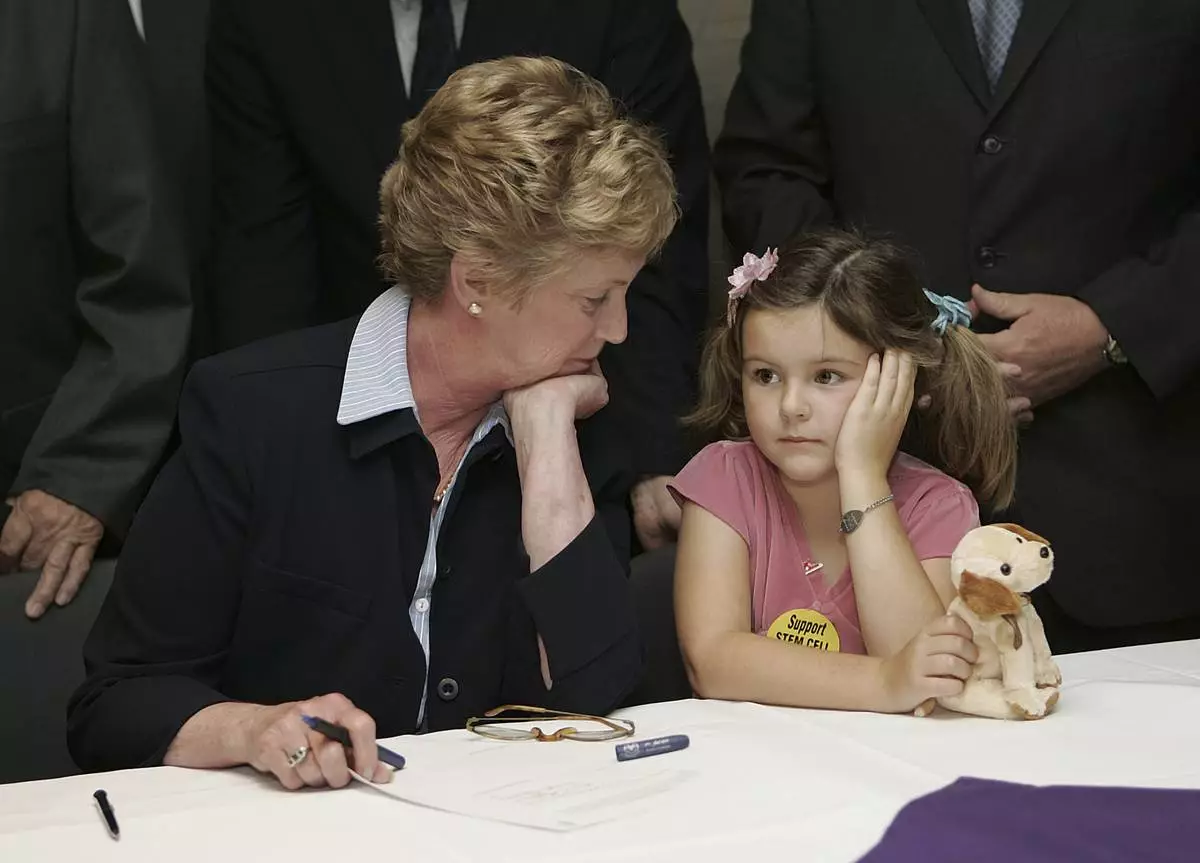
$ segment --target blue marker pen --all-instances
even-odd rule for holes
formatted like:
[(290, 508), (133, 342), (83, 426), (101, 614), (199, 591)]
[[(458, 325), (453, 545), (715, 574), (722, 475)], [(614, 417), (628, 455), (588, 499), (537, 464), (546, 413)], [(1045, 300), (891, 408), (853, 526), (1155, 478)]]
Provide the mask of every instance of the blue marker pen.
[[(353, 747), (349, 732), (346, 728), (329, 722), (321, 718), (302, 715), (301, 720), (315, 731), (330, 739), (338, 742), (347, 747)], [(380, 745), (376, 745), (378, 760), (397, 770), (402, 769), (405, 765), (404, 757)]]
[(626, 761), (666, 753), (678, 751), (687, 748), (690, 742), (687, 735), (677, 734), (641, 741), (617, 744), (616, 749), (616, 757), (618, 761)]

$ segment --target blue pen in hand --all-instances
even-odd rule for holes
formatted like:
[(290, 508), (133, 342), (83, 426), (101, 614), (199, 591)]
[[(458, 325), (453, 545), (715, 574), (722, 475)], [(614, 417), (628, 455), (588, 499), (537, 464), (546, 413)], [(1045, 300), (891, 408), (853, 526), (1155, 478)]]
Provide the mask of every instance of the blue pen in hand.
[(627, 761), (682, 750), (689, 746), (690, 741), (687, 735), (678, 734), (656, 738), (649, 740), (624, 743), (616, 745), (616, 757), (618, 761)]
[[(346, 728), (329, 722), (319, 717), (302, 715), (302, 720), (313, 730), (332, 740), (336, 741), (349, 748), (353, 746), (349, 732)], [(378, 757), (380, 761), (398, 770), (405, 766), (405, 760), (403, 756), (377, 744)]]

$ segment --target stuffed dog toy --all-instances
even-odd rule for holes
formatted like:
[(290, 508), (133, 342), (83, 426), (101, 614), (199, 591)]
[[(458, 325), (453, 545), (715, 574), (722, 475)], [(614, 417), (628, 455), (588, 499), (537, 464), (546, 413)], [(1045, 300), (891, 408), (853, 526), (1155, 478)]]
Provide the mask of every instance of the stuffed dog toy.
[[(980, 655), (960, 695), (938, 698), (936, 702), (953, 711), (987, 717), (1005, 719), (1040, 719), (1052, 711), (1058, 700), (1061, 675), (1053, 659), (1040, 619), (1027, 594), (1050, 579), (1054, 557), (1048, 541), (1016, 525), (1001, 524), (979, 527), (966, 534), (951, 557), (951, 576), (958, 595), (947, 610), (970, 624)], [(927, 702), (917, 709), (918, 716), (930, 713), (933, 703)]]

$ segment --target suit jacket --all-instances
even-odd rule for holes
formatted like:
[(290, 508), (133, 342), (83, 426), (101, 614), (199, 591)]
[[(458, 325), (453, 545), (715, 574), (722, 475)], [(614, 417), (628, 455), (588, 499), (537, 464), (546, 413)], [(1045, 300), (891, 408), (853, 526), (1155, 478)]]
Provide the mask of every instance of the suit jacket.
[[(997, 91), (989, 94), (965, 0), (758, 0), (716, 157), (728, 232), (740, 249), (779, 243), (796, 229), (838, 220), (893, 235), (920, 252), (933, 289), (966, 298), (974, 281), (995, 291), (1073, 295), (1092, 307), (1132, 360), (1036, 410), (1034, 423), (1022, 433), (1016, 509), (1008, 515), (1054, 541), (1058, 563), (1048, 590), (1074, 618), (1090, 625), (1140, 624), (1200, 614), (1200, 587), (1187, 531), (1200, 474), (1200, 204), (1200, 5), (1191, 0), (1130, 3), (1125, 0), (1042, 0), (1026, 3)], [(1000, 323), (984, 318), (978, 328), (996, 330)]]
[[(212, 11), (208, 79), (214, 142), (215, 210), (212, 286), (217, 345), (224, 348), (277, 332), (360, 313), (386, 286), (376, 266), (379, 179), (397, 154), (401, 126), (413, 113), (405, 93), (388, 0), (215, 0)], [(629, 339), (602, 357), (613, 392), (613, 413), (626, 440), (639, 440), (638, 468), (647, 473), (672, 473), (683, 461), (677, 417), (686, 412), (694, 395), (700, 336), (707, 312), (708, 147), (689, 34), (672, 0), (594, 0), (585, 4), (540, 0), (470, 0), (458, 59), (462, 65), (513, 54), (545, 54), (557, 57), (602, 80), (632, 114), (659, 127), (672, 156), (685, 216), (659, 261), (645, 268), (629, 292)]]
[(148, 80), (165, 174), (179, 200), (184, 219), (193, 298), (192, 358), (212, 353), (210, 316), (207, 301), (205, 270), (210, 233), (211, 187), (210, 145), (204, 76), (210, 0), (139, 0), (142, 14)]
[(137, 35), (126, 0), (0, 0), (0, 493), (40, 488), (85, 509), (118, 534), (126, 527), (156, 465), (172, 425), (190, 325), (189, 285), (175, 205), (162, 183)]
[[(580, 424), (579, 443), (598, 515), (561, 553), (532, 574), (522, 545), (521, 494), (515, 452), (499, 426), (470, 451), (448, 498), (437, 548), (438, 573), (432, 591), (429, 666), (408, 618), (430, 529), (430, 504), (439, 480), (436, 458), (410, 408), (346, 426), (335, 423), (354, 325), (351, 321), (281, 336), (196, 364), (180, 400), (181, 445), (156, 481), (122, 552), (112, 589), (84, 648), (88, 675), (69, 707), (69, 742), (74, 759), (87, 771), (157, 764), (182, 725), (197, 711), (216, 702), (281, 703), (339, 691), (374, 717), (381, 737), (421, 730), (416, 719), (424, 696), (428, 729), (462, 728), (466, 718), (508, 701), (605, 714), (633, 688), (641, 671), (641, 654), (627, 582), (630, 534), (624, 507), (630, 478), (593, 422)], [(542, 637), (555, 686), (547, 692), (541, 678), (537, 638)]]

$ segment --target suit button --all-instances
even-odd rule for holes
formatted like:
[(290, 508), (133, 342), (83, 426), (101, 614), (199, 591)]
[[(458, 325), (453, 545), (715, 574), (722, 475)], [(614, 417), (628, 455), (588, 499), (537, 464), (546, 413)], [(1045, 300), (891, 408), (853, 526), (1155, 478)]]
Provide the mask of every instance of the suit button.
[(977, 254), (978, 263), (985, 268), (991, 268), (995, 266), (997, 256), (995, 250), (989, 246), (983, 246), (978, 249)]
[(990, 155), (998, 154), (1004, 148), (1004, 144), (1001, 139), (993, 135), (989, 135), (983, 139), (981, 144), (983, 152)]
[(458, 696), (459, 692), (459, 684), (454, 678), (446, 677), (440, 680), (437, 685), (437, 693), (439, 698), (446, 702), (454, 701)]

